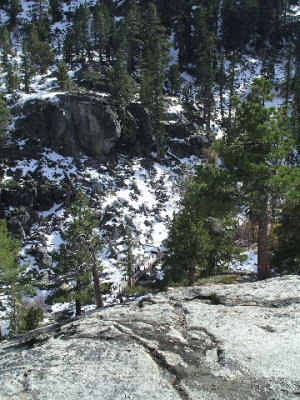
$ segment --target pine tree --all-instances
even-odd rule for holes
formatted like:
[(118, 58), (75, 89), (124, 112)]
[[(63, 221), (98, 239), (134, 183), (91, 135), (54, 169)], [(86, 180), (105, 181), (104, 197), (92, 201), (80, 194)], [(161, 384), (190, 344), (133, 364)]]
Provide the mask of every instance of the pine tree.
[(74, 49), (79, 61), (84, 64), (86, 56), (91, 61), (91, 42), (90, 23), (89, 25), (90, 17), (90, 11), (88, 6), (86, 3), (80, 5), (75, 11), (73, 22), (73, 26), (72, 28), (74, 33), (75, 41), (74, 45), (75, 49)]
[(109, 52), (108, 48), (113, 32), (114, 26), (114, 22), (109, 9), (104, 2), (98, 2), (94, 8), (92, 25), (94, 41), (94, 49), (98, 52), (99, 56), (100, 62), (103, 62), (105, 57), (109, 56)]
[(230, 175), (225, 171), (210, 165), (204, 165), (198, 168), (196, 176), (186, 193), (182, 202), (183, 208), (173, 219), (169, 236), (165, 244), (168, 249), (165, 263), (165, 267), (167, 279), (174, 282), (181, 282), (193, 285), (198, 277), (211, 276), (227, 268), (233, 261), (242, 259), (241, 250), (234, 242), (235, 222), (233, 215), (236, 203), (234, 191)]
[(5, 68), (8, 61), (8, 57), (13, 54), (13, 50), (12, 49), (10, 35), (8, 29), (5, 27), (7, 26), (4, 26), (0, 28), (0, 41), (1, 57), (1, 61), (3, 65), (4, 69)]
[(160, 23), (155, 5), (151, 2), (144, 18), (143, 44), (141, 66), (141, 86), (140, 97), (143, 104), (149, 111), (152, 121), (153, 129), (159, 151), (162, 151), (165, 133), (161, 122), (164, 116), (165, 106), (164, 93), (164, 83), (167, 75), (168, 59), (168, 51), (169, 45), (163, 28)]
[(58, 68), (56, 72), (56, 76), (58, 83), (59, 86), (61, 90), (70, 90), (70, 89), (72, 85), (71, 79), (69, 77), (68, 73), (68, 69), (67, 65), (63, 62), (61, 62), (58, 64)]
[[(300, 213), (300, 205), (299, 198), (295, 201), (290, 200), (285, 203), (282, 211), (273, 231), (273, 243), (271, 240), (272, 256), (272, 262), (276, 269), (282, 273), (300, 274), (300, 250), (299, 246), (300, 236), (300, 227), (299, 223)], [(299, 183), (296, 188), (299, 192)]]
[(32, 17), (33, 21), (40, 20), (47, 17), (48, 11), (48, 1), (46, 0), (34, 0), (32, 10)]
[(2, 140), (2, 139), (10, 120), (10, 112), (8, 108), (5, 100), (2, 94), (0, 92), (0, 145)]
[(53, 23), (60, 21), (62, 18), (63, 17), (61, 5), (61, 1), (59, 0), (49, 0), (49, 4), (51, 12), (52, 20)]
[(190, 63), (194, 61), (192, 56), (194, 53), (193, 43), (192, 36), (193, 18), (192, 5), (191, 1), (187, 0), (182, 0), (180, 1), (175, 1), (169, 6), (173, 7), (175, 16), (176, 24), (174, 25), (175, 33), (175, 40), (179, 50), (178, 55), (178, 61), (180, 68), (184, 68), (186, 66)]
[(125, 246), (124, 256), (122, 259), (122, 263), (124, 267), (128, 282), (128, 286), (131, 287), (133, 283), (132, 280), (137, 264), (137, 258), (134, 253), (134, 250), (136, 246), (136, 242), (133, 236), (132, 230), (127, 226), (126, 225), (124, 238)]
[(292, 113), (292, 123), (294, 135), (299, 150), (300, 146), (300, 64), (298, 60), (298, 64), (296, 67), (295, 76), (294, 74), (292, 85), (293, 98)]
[(139, 6), (136, 0), (128, 0), (126, 10), (125, 21), (124, 21), (127, 52), (127, 70), (130, 74), (134, 71), (140, 51), (141, 47), (141, 16)]
[(76, 40), (75, 33), (73, 29), (73, 27), (72, 27), (68, 29), (66, 33), (63, 45), (63, 49), (64, 59), (66, 63), (70, 63), (71, 64), (73, 62), (75, 54), (75, 46)]
[(31, 62), (30, 55), (28, 51), (26, 43), (25, 43), (23, 47), (23, 53), (21, 57), (21, 64), (20, 68), (21, 76), (21, 80), (24, 86), (25, 93), (29, 93), (30, 89), (30, 85), (31, 79), (34, 75), (35, 73), (35, 69), (32, 64)]
[(51, 47), (48, 43), (42, 41), (39, 37), (38, 32), (34, 29), (26, 40), (25, 44), (28, 50), (29, 55), (32, 63), (35, 69), (41, 73), (46, 73), (47, 69), (54, 61), (55, 55)]
[(94, 214), (89, 206), (89, 198), (81, 192), (79, 192), (75, 202), (71, 205), (70, 209), (72, 221), (64, 234), (64, 239), (65, 243), (61, 245), (58, 257), (58, 266), (57, 272), (59, 277), (58, 281), (66, 283), (70, 285), (69, 295), (75, 300), (76, 306), (76, 315), (80, 315), (82, 302), (85, 297), (88, 290), (89, 290), (91, 281), (93, 282), (95, 297), (95, 301), (97, 308), (103, 307), (103, 302), (99, 277), (99, 269), (101, 272), (101, 265), (98, 260), (98, 254), (102, 248), (102, 243), (96, 231), (98, 224), (94, 217)]
[(222, 122), (224, 125), (225, 119), (225, 108), (224, 99), (225, 89), (227, 82), (227, 76), (225, 68), (225, 58), (224, 49), (221, 49), (218, 59), (218, 68), (216, 74), (216, 80), (219, 87), (219, 93), (220, 109)]
[(17, 21), (17, 17), (19, 13), (23, 11), (20, 0), (9, 0), (8, 10), (9, 18), (10, 25), (15, 25)]
[(203, 108), (203, 116), (206, 126), (207, 131), (210, 131), (211, 119), (214, 106), (214, 95), (213, 90), (215, 82), (216, 72), (216, 25), (215, 6), (214, 1), (198, 9), (196, 18), (195, 39), (197, 43), (195, 52), (196, 76), (199, 89), (197, 97)]
[(12, 238), (7, 229), (6, 222), (5, 220), (0, 220), (0, 283), (3, 291), (8, 297), (10, 308), (11, 309), (9, 317), (10, 321), (10, 331), (14, 333), (20, 333), (32, 328), (32, 325), (29, 326), (26, 324), (28, 321), (26, 308), (23, 301), (23, 295), (31, 293), (32, 288), (22, 271), (19, 264), (18, 259), (20, 244), (16, 239)]
[(264, 279), (270, 276), (269, 234), (268, 230), (270, 206), (274, 200), (286, 195), (284, 191), (279, 189), (283, 186), (277, 181), (281, 171), (287, 178), (292, 170), (284, 166), (284, 160), (292, 149), (294, 144), (292, 135), (287, 128), (287, 122), (284, 110), (265, 107), (265, 102), (272, 98), (272, 84), (264, 78), (256, 78), (253, 83), (252, 90), (246, 99), (237, 107), (236, 116), (236, 126), (231, 128), (224, 137), (218, 143), (218, 148), (223, 159), (225, 167), (233, 174), (242, 191), (242, 201), (256, 219), (258, 230), (257, 242), (258, 246), (258, 271), (259, 279)]
[(175, 95), (173, 96), (179, 95), (183, 81), (182, 76), (181, 78), (179, 66), (178, 64), (173, 64), (169, 67), (168, 76), (168, 81), (171, 95)]
[(8, 93), (12, 93), (20, 88), (20, 80), (18, 72), (18, 65), (15, 63), (11, 63), (9, 62), (6, 67), (6, 73), (5, 78), (6, 88), (8, 92)]
[(110, 88), (111, 98), (115, 101), (122, 113), (129, 103), (133, 100), (134, 92), (134, 86), (133, 81), (131, 77), (127, 71), (127, 58), (126, 49), (120, 48), (116, 55), (116, 59), (115, 64), (111, 71), (109, 75)]

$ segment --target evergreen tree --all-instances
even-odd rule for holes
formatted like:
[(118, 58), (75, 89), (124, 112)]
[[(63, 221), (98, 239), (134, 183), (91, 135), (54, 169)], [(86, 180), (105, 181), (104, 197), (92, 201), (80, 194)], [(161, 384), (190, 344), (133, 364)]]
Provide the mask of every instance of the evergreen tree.
[(89, 290), (91, 281), (93, 282), (95, 296), (95, 300), (97, 308), (103, 307), (103, 303), (100, 283), (99, 278), (99, 271), (101, 267), (97, 257), (102, 248), (102, 243), (96, 231), (98, 224), (94, 217), (94, 214), (89, 206), (89, 201), (86, 195), (79, 191), (76, 201), (71, 205), (70, 209), (72, 221), (64, 234), (64, 239), (65, 243), (61, 245), (58, 257), (58, 281), (71, 285), (69, 292), (70, 297), (75, 299), (76, 307), (76, 315), (80, 315), (82, 302)]
[(182, 76), (181, 78), (179, 66), (178, 64), (173, 64), (171, 65), (170, 65), (168, 73), (168, 82), (171, 95), (175, 95), (173, 96), (179, 95), (183, 81)]
[[(229, 50), (234, 51), (243, 49), (248, 42), (252, 39), (255, 39), (257, 35), (257, 26), (259, 19), (260, 6), (259, 5), (259, 0), (224, 0), (222, 15), (223, 24), (222, 35), (222, 45)], [(264, 0), (262, 0), (263, 4)]]
[(220, 109), (222, 122), (224, 125), (225, 117), (225, 104), (224, 99), (225, 89), (227, 82), (227, 76), (225, 68), (225, 58), (224, 49), (221, 49), (218, 59), (218, 68), (216, 72), (216, 80), (219, 87), (219, 93)]
[(63, 45), (63, 49), (64, 59), (66, 63), (70, 63), (71, 64), (73, 62), (75, 54), (75, 46), (76, 40), (75, 33), (73, 29), (73, 27), (72, 27), (68, 29), (66, 33)]
[(173, 219), (168, 240), (166, 241), (167, 253), (165, 265), (167, 279), (174, 282), (185, 282), (192, 286), (198, 277), (211, 276), (227, 268), (231, 262), (242, 259), (241, 250), (234, 242), (234, 232), (235, 222), (233, 216), (235, 204), (234, 188), (229, 174), (225, 171), (210, 165), (204, 165), (198, 168), (196, 177), (188, 189), (183, 200), (183, 208)]
[(36, 30), (33, 30), (29, 36), (26, 40), (25, 45), (27, 47), (30, 58), (34, 68), (41, 73), (46, 73), (48, 67), (54, 62), (55, 56), (53, 51), (51, 47), (48, 43), (44, 42), (40, 39), (38, 34)]
[(137, 264), (137, 258), (134, 253), (134, 249), (136, 248), (136, 242), (133, 236), (132, 230), (127, 226), (126, 225), (124, 238), (125, 246), (124, 256), (122, 259), (122, 263), (124, 266), (125, 271), (128, 281), (128, 286), (131, 287), (133, 283), (132, 280)]
[(148, 10), (144, 17), (143, 44), (141, 66), (141, 88), (140, 97), (143, 104), (148, 110), (151, 117), (154, 133), (159, 151), (162, 151), (164, 139), (164, 130), (161, 122), (163, 118), (165, 109), (165, 103), (163, 94), (164, 88), (164, 84), (167, 73), (168, 61), (168, 41), (163, 28), (160, 24), (155, 5), (150, 3)]
[[(300, 218), (300, 204), (299, 200), (293, 201), (289, 200), (285, 204), (275, 227), (273, 230), (273, 242), (271, 242), (272, 254), (272, 263), (279, 272), (286, 273), (300, 274), (300, 250), (299, 246), (300, 236), (300, 227), (298, 217)], [(299, 192), (299, 184), (297, 188)]]
[(32, 289), (22, 271), (18, 262), (18, 256), (20, 248), (20, 244), (16, 239), (12, 238), (7, 229), (6, 222), (5, 220), (0, 220), (0, 283), (6, 295), (8, 296), (9, 304), (11, 309), (9, 317), (10, 319), (10, 331), (14, 333), (20, 333), (32, 328), (32, 325), (28, 326), (28, 321), (26, 308), (23, 302), (23, 295), (31, 293)]
[(127, 71), (127, 60), (126, 49), (120, 48), (116, 55), (116, 59), (115, 64), (111, 71), (109, 75), (110, 88), (110, 92), (113, 99), (117, 104), (122, 113), (129, 103), (133, 100), (134, 92), (134, 86), (133, 81), (131, 77)]
[(90, 21), (90, 11), (88, 6), (86, 3), (80, 5), (75, 11), (72, 28), (74, 33), (75, 41), (74, 46), (75, 54), (77, 55), (78, 59), (81, 63), (84, 63), (87, 56), (90, 61), (91, 59), (91, 37), (89, 19)]
[(127, 52), (127, 70), (130, 74), (134, 71), (140, 51), (141, 45), (141, 16), (139, 7), (136, 0), (128, 0), (126, 10), (125, 21), (125, 32)]
[(40, 20), (46, 17), (47, 17), (48, 11), (48, 1), (46, 0), (35, 0), (33, 1), (32, 12), (32, 17), (33, 21)]
[(8, 9), (9, 19), (10, 25), (15, 25), (17, 21), (17, 17), (19, 13), (23, 11), (20, 0), (9, 0)]
[(236, 126), (231, 128), (227, 133), (218, 143), (218, 148), (224, 161), (224, 165), (235, 177), (242, 190), (242, 202), (247, 205), (250, 212), (255, 217), (258, 229), (257, 243), (258, 247), (258, 271), (259, 279), (264, 279), (270, 276), (269, 238), (268, 230), (270, 206), (275, 199), (281, 196), (285, 196), (284, 190), (279, 190), (282, 185), (278, 185), (278, 176), (282, 170), (288, 178), (290, 170), (284, 166), (284, 160), (292, 149), (294, 144), (292, 136), (287, 127), (287, 121), (283, 110), (265, 107), (265, 102), (272, 98), (272, 84), (264, 78), (258, 78), (254, 80), (250, 95), (237, 107), (236, 116)]
[(62, 18), (63, 17), (61, 4), (61, 0), (49, 0), (49, 4), (51, 12), (52, 20), (53, 23), (60, 21)]
[(7, 26), (4, 26), (0, 28), (0, 41), (1, 57), (1, 61), (3, 65), (4, 69), (5, 68), (8, 61), (8, 57), (13, 54), (11, 43), (10, 35), (8, 29), (5, 27)]
[(104, 62), (104, 57), (109, 57), (109, 44), (111, 40), (113, 32), (114, 26), (114, 22), (111, 14), (109, 9), (104, 2), (98, 2), (94, 8), (92, 25), (94, 40), (94, 49), (98, 52), (99, 56), (100, 62)]
[(292, 111), (292, 121), (294, 136), (295, 137), (298, 148), (299, 150), (300, 144), (300, 64), (299, 60), (296, 69), (295, 74), (293, 78), (292, 87), (293, 96)]
[(3, 138), (3, 134), (4, 134), (7, 127), (9, 123), (10, 119), (10, 112), (8, 108), (5, 100), (2, 94), (0, 92), (0, 145)]
[(8, 92), (8, 93), (12, 93), (20, 88), (20, 79), (18, 73), (18, 67), (16, 63), (11, 63), (9, 62), (6, 67), (6, 73), (5, 78), (6, 88)]
[(59, 86), (61, 90), (70, 90), (70, 89), (72, 85), (71, 79), (69, 77), (68, 73), (68, 69), (67, 65), (63, 62), (61, 62), (58, 64), (58, 68), (56, 72), (56, 76), (58, 83)]
[(176, 24), (174, 25), (175, 33), (175, 40), (179, 50), (178, 55), (178, 61), (181, 69), (190, 63), (194, 61), (192, 56), (194, 52), (192, 36), (192, 32), (193, 22), (192, 2), (188, 0), (183, 0), (179, 1), (176, 1), (176, 5), (174, 1), (172, 5), (176, 11), (175, 11), (176, 18), (175, 16)]
[(31, 62), (30, 55), (28, 51), (26, 43), (25, 43), (23, 47), (23, 53), (21, 57), (21, 64), (20, 68), (21, 76), (21, 80), (24, 86), (25, 93), (29, 93), (30, 89), (30, 82), (35, 73), (35, 69), (32, 64)]

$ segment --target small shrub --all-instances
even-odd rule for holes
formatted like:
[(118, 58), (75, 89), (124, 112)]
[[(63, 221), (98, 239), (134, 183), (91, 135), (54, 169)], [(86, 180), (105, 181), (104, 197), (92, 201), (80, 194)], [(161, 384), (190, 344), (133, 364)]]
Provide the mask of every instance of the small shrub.
[(228, 274), (226, 275), (217, 275), (201, 279), (196, 282), (196, 285), (203, 285), (216, 284), (214, 285), (223, 284), (233, 284), (237, 283), (238, 279), (241, 276), (237, 274)]
[(39, 307), (35, 306), (31, 306), (27, 307), (24, 307), (21, 313), (20, 318), (18, 333), (28, 332), (28, 331), (36, 329), (42, 321), (44, 316), (43, 314), (43, 310)]

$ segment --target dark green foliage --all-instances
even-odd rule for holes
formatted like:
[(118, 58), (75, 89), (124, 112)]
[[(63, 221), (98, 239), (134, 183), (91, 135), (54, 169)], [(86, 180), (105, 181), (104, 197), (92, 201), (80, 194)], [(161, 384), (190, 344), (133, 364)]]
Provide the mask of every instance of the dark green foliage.
[(123, 113), (127, 106), (133, 98), (135, 90), (133, 80), (127, 71), (127, 57), (125, 48), (120, 47), (118, 51), (117, 51), (115, 64), (110, 72), (109, 77), (109, 86), (112, 99), (114, 100), (119, 108)]
[(80, 5), (75, 11), (73, 19), (73, 24), (69, 28), (66, 33), (63, 48), (65, 60), (68, 63), (75, 61), (81, 62), (82, 64), (86, 61), (86, 57), (90, 62), (92, 59), (92, 42), (90, 24), (90, 11), (88, 6), (86, 3)]
[(20, 321), (18, 331), (17, 333), (21, 333), (36, 329), (43, 320), (44, 316), (43, 310), (39, 307), (35, 306), (28, 305), (30, 306), (23, 306), (21, 309), (20, 317)]
[(6, 73), (5, 78), (6, 88), (8, 93), (12, 93), (20, 88), (20, 80), (16, 63), (14, 63), (9, 62), (6, 66)]
[(2, 63), (4, 68), (5, 68), (8, 61), (8, 57), (13, 54), (13, 50), (12, 49), (10, 35), (8, 29), (4, 26), (3, 25), (0, 29), (0, 41), (1, 59), (1, 63)]
[(24, 45), (26, 46), (32, 64), (35, 69), (41, 73), (46, 73), (47, 69), (54, 61), (55, 55), (51, 47), (48, 43), (41, 40), (39, 34), (37, 30), (32, 30), (29, 35), (28, 39), (26, 40)]
[(292, 107), (292, 119), (294, 136), (299, 150), (300, 146), (300, 64), (298, 63), (293, 79), (292, 86), (292, 91), (294, 99)]
[(180, 69), (178, 64), (173, 64), (169, 67), (168, 76), (168, 85), (170, 90), (170, 94), (173, 95), (179, 95), (183, 81), (183, 80), (180, 74)]
[(96, 231), (98, 224), (90, 207), (88, 198), (83, 192), (79, 192), (76, 197), (76, 201), (71, 205), (70, 209), (72, 220), (64, 234), (65, 243), (60, 247), (60, 251), (58, 255), (57, 278), (58, 283), (64, 283), (68, 285), (67, 295), (76, 301), (76, 315), (80, 315), (81, 311), (81, 304), (87, 297), (91, 287), (92, 282), (94, 283), (95, 301), (98, 308), (103, 306), (101, 290), (99, 279), (99, 269), (101, 272), (101, 266), (97, 258), (98, 254), (102, 248), (102, 243)]
[(26, 43), (25, 42), (23, 49), (23, 54), (21, 57), (21, 63), (20, 68), (21, 76), (21, 80), (24, 85), (24, 89), (26, 93), (29, 93), (30, 89), (30, 85), (31, 79), (34, 75), (35, 73), (35, 69), (31, 62), (30, 55), (28, 51)]
[(299, 223), (300, 213), (300, 203), (288, 202), (285, 206), (281, 215), (278, 223), (275, 227), (273, 234), (275, 235), (275, 239), (272, 244), (273, 246), (272, 263), (276, 268), (279, 271), (283, 273), (293, 273), (300, 274), (300, 249), (299, 245), (300, 241), (300, 227)]
[(136, 0), (129, 0), (126, 9), (126, 13), (125, 18), (124, 25), (127, 54), (127, 71), (131, 74), (136, 66), (140, 52), (142, 42), (141, 41), (141, 37), (142, 25), (140, 11), (139, 7)]
[(11, 25), (15, 25), (17, 21), (17, 17), (18, 15), (22, 10), (22, 8), (20, 0), (9, 0), (8, 11), (9, 17), (9, 21)]
[(164, 93), (164, 83), (166, 78), (168, 65), (168, 53), (169, 45), (163, 28), (160, 23), (154, 3), (150, 3), (149, 7), (144, 15), (143, 46), (142, 50), (141, 71), (141, 86), (140, 97), (142, 102), (149, 112), (151, 117), (154, 133), (159, 151), (162, 151), (164, 142), (164, 130), (161, 122), (164, 116), (165, 106)]
[(69, 78), (68, 71), (69, 71), (68, 67), (64, 62), (60, 62), (58, 65), (58, 68), (56, 72), (56, 76), (58, 83), (59, 86), (61, 90), (70, 90), (70, 89), (72, 85), (71, 79)]
[(50, 9), (53, 23), (57, 22), (61, 20), (63, 15), (62, 12), (62, 1), (60, 0), (49, 0)]
[(17, 333), (23, 331), (23, 318), (25, 307), (23, 301), (23, 295), (30, 293), (32, 288), (28, 283), (25, 276), (20, 267), (18, 260), (18, 256), (20, 248), (20, 243), (10, 235), (7, 229), (5, 220), (0, 220), (0, 282), (2, 289), (1, 289), (4, 294), (8, 296), (9, 305), (11, 309), (9, 314), (10, 324), (10, 332)]
[(265, 102), (272, 98), (272, 84), (264, 78), (258, 78), (254, 80), (250, 95), (237, 107), (235, 124), (219, 142), (217, 146), (227, 168), (238, 183), (242, 194), (241, 203), (247, 206), (252, 215), (256, 220), (258, 228), (258, 266), (269, 266), (268, 228), (270, 215), (269, 214), (271, 203), (277, 200), (285, 198), (289, 185), (293, 185), (292, 168), (285, 167), (283, 161), (293, 149), (294, 143), (292, 135), (289, 131), (287, 121), (284, 110), (271, 107), (265, 107)]
[(183, 201), (183, 209), (175, 216), (171, 226), (169, 238), (166, 243), (168, 250), (165, 263), (167, 281), (193, 284), (197, 278), (213, 275), (221, 271), (235, 260), (242, 259), (241, 250), (234, 242), (234, 228), (236, 223), (233, 217), (235, 205), (234, 189), (228, 173), (212, 166), (208, 165), (199, 168), (195, 179), (188, 189)]
[(256, 37), (256, 28), (259, 17), (259, 0), (244, 0), (240, 1), (236, 0), (225, 0), (223, 10), (223, 28), (222, 35), (223, 45), (230, 50), (235, 50), (244, 48), (245, 44)]
[(4, 133), (10, 120), (10, 112), (8, 108), (5, 100), (2, 94), (0, 92), (0, 143), (1, 143), (3, 136)]
[(94, 42), (94, 49), (98, 52), (101, 63), (105, 58), (109, 58), (110, 52), (109, 45), (111, 42), (114, 30), (114, 21), (112, 17), (111, 13), (105, 2), (98, 2), (95, 7), (93, 13), (92, 26)]

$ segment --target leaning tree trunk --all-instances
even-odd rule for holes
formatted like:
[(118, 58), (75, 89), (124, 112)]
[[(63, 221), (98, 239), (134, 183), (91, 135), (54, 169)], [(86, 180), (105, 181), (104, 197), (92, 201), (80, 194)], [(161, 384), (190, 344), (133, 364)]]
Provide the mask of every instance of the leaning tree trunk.
[(269, 248), (268, 225), (268, 217), (267, 202), (266, 200), (264, 209), (258, 217), (258, 255), (257, 259), (258, 269), (258, 280), (262, 280), (270, 278), (271, 274), (270, 267)]

